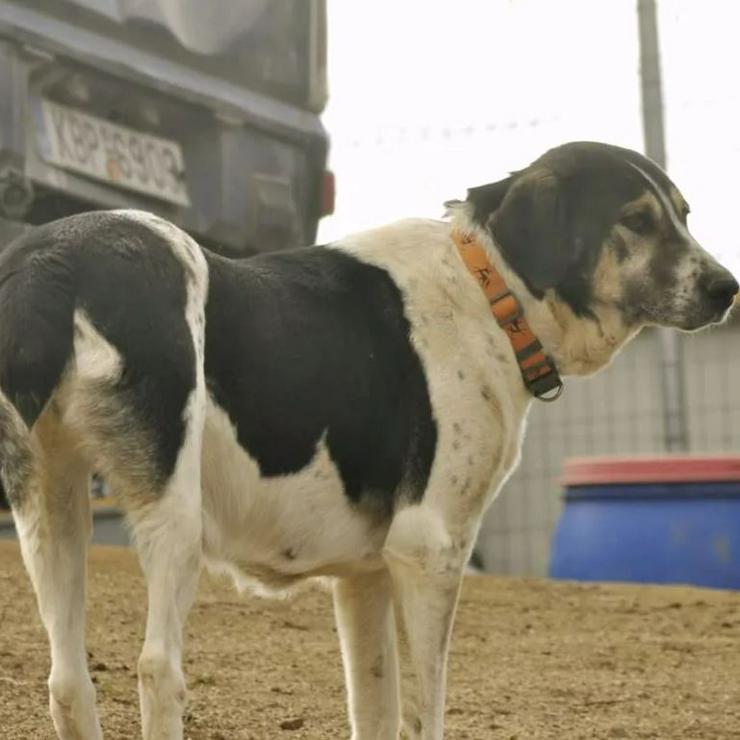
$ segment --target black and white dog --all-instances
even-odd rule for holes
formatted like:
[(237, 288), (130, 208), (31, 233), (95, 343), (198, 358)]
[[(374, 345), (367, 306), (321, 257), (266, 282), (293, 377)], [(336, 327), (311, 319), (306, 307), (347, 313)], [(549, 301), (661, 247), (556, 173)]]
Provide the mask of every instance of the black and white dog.
[[(532, 401), (508, 333), (491, 314), (489, 301), (459, 255), (452, 232), (478, 243), (518, 301), (542, 351), (563, 375), (586, 375), (606, 365), (625, 342), (649, 323), (691, 331), (724, 319), (739, 288), (736, 280), (696, 243), (686, 228), (688, 205), (658, 166), (635, 152), (592, 142), (562, 145), (501, 182), (471, 189), (466, 200), (448, 203), (449, 221), (407, 220), (346, 238), (334, 244), (229, 261), (203, 250), (178, 228), (146, 212), (91, 212), (42, 226), (12, 243), (0, 257), (0, 469), (51, 645), (50, 706), (56, 731), (63, 740), (101, 738), (84, 644), (85, 553), (90, 527), (88, 482), (92, 468), (102, 471), (126, 508), (148, 585), (147, 633), (138, 667), (143, 734), (148, 740), (181, 738), (186, 687), (181, 667), (182, 630), (203, 564), (232, 573), (236, 581), (278, 590), (315, 575), (332, 578), (354, 740), (397, 739), (402, 724), (411, 738), (443, 738), (446, 655), (461, 579), (483, 512), (517, 464), (527, 411)], [(396, 628), (406, 632), (415, 680), (401, 708)]]

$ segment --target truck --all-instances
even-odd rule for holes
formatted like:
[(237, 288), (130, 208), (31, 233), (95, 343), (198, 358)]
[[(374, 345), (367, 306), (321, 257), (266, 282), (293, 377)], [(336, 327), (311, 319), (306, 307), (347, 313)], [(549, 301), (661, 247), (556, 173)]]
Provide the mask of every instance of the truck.
[(152, 211), (184, 228), (201, 244), (234, 258), (314, 242), (319, 219), (333, 210), (333, 177), (326, 167), (328, 138), (319, 118), (327, 99), (325, 0), (99, 0), (0, 0), (0, 247), (29, 226), (83, 211), (105, 208), (132, 208)]
[[(325, 0), (87, 0), (0, 0), (0, 249), (31, 226), (84, 211), (107, 208), (133, 208), (155, 212), (186, 230), (202, 245), (233, 258), (314, 242), (320, 218), (333, 210), (334, 180), (327, 168), (328, 137), (319, 118), (327, 99)], [(93, 492), (101, 492), (101, 480), (94, 479)], [(0, 485), (0, 509), (7, 507)]]

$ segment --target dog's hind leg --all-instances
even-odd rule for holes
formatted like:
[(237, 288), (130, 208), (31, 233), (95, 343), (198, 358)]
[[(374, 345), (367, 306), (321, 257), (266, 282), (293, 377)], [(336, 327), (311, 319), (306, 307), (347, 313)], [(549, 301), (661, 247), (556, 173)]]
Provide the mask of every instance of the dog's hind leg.
[(29, 439), (34, 458), (22, 489), (16, 485), (9, 496), (20, 541), (23, 558), (36, 593), (40, 615), (49, 637), (51, 653), (51, 669), (48, 683), (51, 716), (58, 736), (63, 740), (99, 740), (102, 736), (95, 706), (95, 690), (88, 672), (85, 647), (85, 602), (86, 552), (91, 530), (90, 503), (88, 489), (90, 466), (78, 449), (77, 441), (59, 421), (52, 404), (37, 421)]
[(397, 740), (400, 724), (398, 664), (395, 623), (392, 604), (391, 582), (388, 572), (384, 571), (340, 579), (335, 583), (334, 594), (335, 612), (348, 690), (348, 700), (352, 731), (352, 740)]
[(186, 688), (182, 668), (182, 631), (196, 591), (201, 563), (201, 528), (199, 458), (192, 450), (182, 452), (179, 469), (158, 502), (135, 514), (134, 535), (148, 589), (148, 610), (145, 640), (138, 664), (139, 691), (143, 736), (145, 740), (180, 740), (183, 735), (182, 717), (186, 699)]
[[(202, 369), (183, 412), (184, 432), (172, 473), (162, 485), (153, 480), (146, 495), (142, 489), (123, 493), (134, 540), (147, 584), (148, 608), (145, 639), (138, 663), (138, 680), (143, 736), (145, 740), (180, 740), (183, 736), (182, 717), (186, 700), (186, 688), (182, 668), (182, 645), (183, 627), (194, 598), (200, 573), (202, 549), (201, 490), (200, 470), (202, 435), (205, 412), (205, 390)], [(157, 381), (165, 382), (162, 375)]]

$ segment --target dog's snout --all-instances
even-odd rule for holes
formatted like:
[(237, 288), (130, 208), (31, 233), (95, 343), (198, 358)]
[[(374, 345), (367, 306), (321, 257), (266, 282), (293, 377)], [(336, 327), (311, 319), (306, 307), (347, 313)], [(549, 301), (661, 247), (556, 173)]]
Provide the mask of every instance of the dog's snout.
[(740, 286), (735, 278), (728, 273), (720, 275), (714, 276), (706, 282), (706, 289), (709, 296), (712, 301), (723, 306), (730, 306), (739, 290)]

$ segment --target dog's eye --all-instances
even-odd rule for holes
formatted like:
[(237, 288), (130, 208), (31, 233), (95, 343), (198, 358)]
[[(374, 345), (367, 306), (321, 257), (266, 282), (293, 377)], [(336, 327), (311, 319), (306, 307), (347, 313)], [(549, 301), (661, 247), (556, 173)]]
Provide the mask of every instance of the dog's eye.
[(637, 211), (623, 216), (619, 222), (635, 233), (644, 235), (648, 233), (652, 230), (654, 225), (651, 213), (647, 211)]

